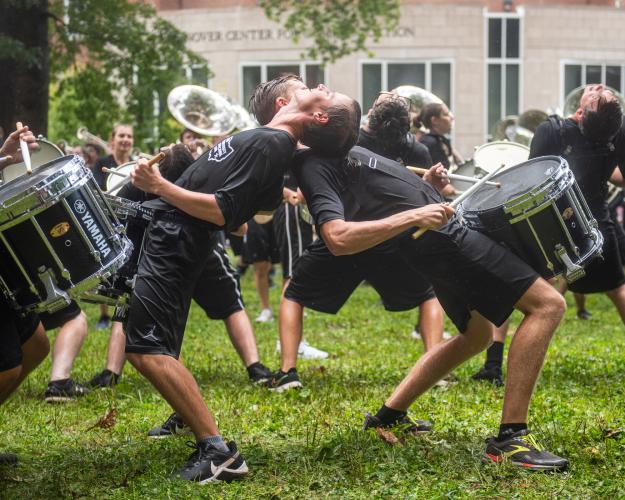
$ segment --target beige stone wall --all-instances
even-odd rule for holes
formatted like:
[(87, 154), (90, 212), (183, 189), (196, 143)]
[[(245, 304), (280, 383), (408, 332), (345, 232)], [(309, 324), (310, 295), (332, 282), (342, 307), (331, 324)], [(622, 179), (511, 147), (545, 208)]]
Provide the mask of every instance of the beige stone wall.
[[(456, 116), (455, 144), (465, 156), (471, 156), (473, 147), (485, 141), (485, 23), (483, 2), (470, 2), (460, 5), (449, 2), (403, 4), (399, 32), (371, 46), (376, 59), (396, 60), (445, 59), (453, 61), (453, 110)], [(625, 10), (592, 6), (553, 7), (534, 5), (541, 2), (528, 2), (524, 10), (522, 44), (523, 63), (521, 89), (521, 109), (536, 108), (545, 109), (561, 105), (561, 60), (574, 60), (625, 63)], [(240, 100), (240, 65), (246, 62), (297, 62), (307, 42), (295, 45), (282, 27), (267, 20), (260, 9), (244, 2), (239, 6), (205, 9), (162, 10), (160, 14), (190, 34), (189, 47), (206, 57), (214, 74), (210, 87)], [(336, 90), (360, 99), (360, 63), (368, 58), (365, 54), (353, 54), (328, 67), (328, 84)]]

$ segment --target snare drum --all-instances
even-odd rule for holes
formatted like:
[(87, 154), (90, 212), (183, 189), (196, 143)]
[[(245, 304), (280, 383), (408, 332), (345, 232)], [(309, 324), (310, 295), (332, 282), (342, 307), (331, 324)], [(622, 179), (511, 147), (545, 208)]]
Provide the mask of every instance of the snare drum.
[[(130, 182), (128, 178), (125, 183), (122, 176), (109, 173), (106, 179), (106, 192), (111, 195), (116, 196), (118, 192), (126, 183), (126, 182)], [(134, 160), (123, 164), (111, 170), (112, 170), (128, 177), (135, 168), (138, 161)]]
[(123, 235), (124, 229), (112, 212), (89, 170), (78, 156), (66, 156), (40, 166), (31, 175), (19, 177), (0, 188), (0, 287), (15, 308), (38, 311), (55, 312), (117, 271), (130, 256), (133, 244)]
[[(38, 149), (34, 151), (30, 152), (31, 164), (33, 170), (37, 167), (43, 165), (56, 159), (64, 156), (64, 154), (58, 147), (41, 136), (37, 138)], [(26, 166), (24, 162), (9, 165), (1, 171), (0, 175), (5, 183), (7, 183), (25, 174), (26, 174)]]
[(559, 157), (547, 156), (534, 159), (507, 169), (494, 176), (491, 180), (501, 182), (501, 188), (483, 186), (457, 207), (457, 214), (468, 227), (479, 231), (510, 249), (547, 279), (561, 275), (570, 283), (584, 276), (584, 269), (591, 260), (601, 255), (603, 237), (593, 217), (566, 161)]

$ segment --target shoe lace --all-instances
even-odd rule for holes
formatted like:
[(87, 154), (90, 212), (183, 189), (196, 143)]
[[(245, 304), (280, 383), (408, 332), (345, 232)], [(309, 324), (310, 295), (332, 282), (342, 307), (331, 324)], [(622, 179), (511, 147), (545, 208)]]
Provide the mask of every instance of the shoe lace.
[(185, 445), (195, 450), (192, 454), (188, 459), (185, 465), (186, 468), (193, 467), (199, 463), (203, 455), (203, 448), (196, 443), (191, 441), (187, 441)]
[(172, 413), (167, 419), (163, 425), (163, 428), (166, 428), (177, 427), (179, 422), (178, 421), (178, 416), (176, 413)]

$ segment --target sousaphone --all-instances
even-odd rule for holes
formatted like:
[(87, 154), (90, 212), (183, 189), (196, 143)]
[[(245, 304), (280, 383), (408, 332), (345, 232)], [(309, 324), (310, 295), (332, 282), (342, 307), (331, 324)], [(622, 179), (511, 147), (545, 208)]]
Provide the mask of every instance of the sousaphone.
[[(583, 85), (573, 90), (566, 96), (565, 101), (563, 112), (563, 116), (566, 117), (573, 115), (579, 107), (580, 100), (583, 93), (587, 85)], [(605, 88), (612, 91), (619, 100), (622, 106), (625, 110), (625, 97), (616, 90), (609, 86), (605, 86)]]

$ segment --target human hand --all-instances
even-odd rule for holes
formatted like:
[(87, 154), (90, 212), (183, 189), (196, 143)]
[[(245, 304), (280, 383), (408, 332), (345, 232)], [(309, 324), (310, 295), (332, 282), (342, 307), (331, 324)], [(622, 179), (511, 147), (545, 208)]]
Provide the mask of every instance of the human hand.
[(449, 204), (443, 203), (431, 204), (413, 210), (415, 218), (415, 225), (423, 229), (431, 229), (435, 230), (445, 225), (456, 211)]
[(10, 159), (6, 159), (0, 167), (5, 167), (13, 163), (18, 163), (23, 161), (20, 145), (20, 139), (24, 140), (28, 147), (29, 151), (36, 151), (39, 147), (33, 134), (30, 130), (28, 126), (23, 126), (18, 128), (9, 135), (0, 149), (0, 157), (10, 156)]
[(438, 191), (442, 191), (450, 182), (447, 171), (443, 165), (440, 162), (430, 168), (423, 176), (423, 180), (433, 185)]
[(150, 165), (147, 159), (141, 157), (137, 162), (135, 169), (130, 174), (133, 185), (146, 192), (158, 195), (164, 179), (160, 173), (157, 165)]

